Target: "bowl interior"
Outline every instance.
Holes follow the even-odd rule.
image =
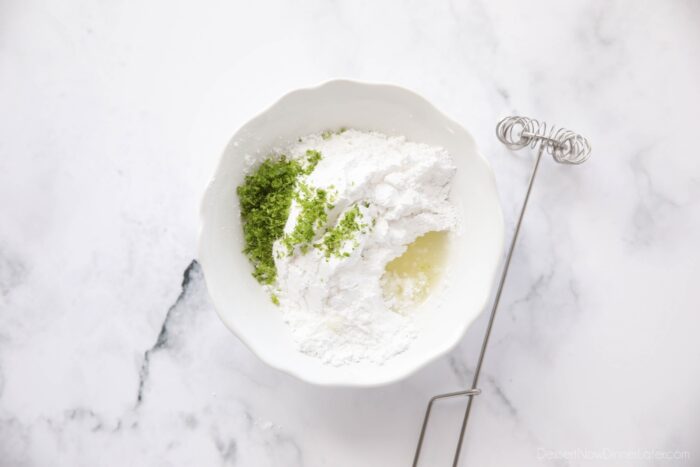
[[[253,352],[270,365],[316,384],[351,386],[374,386],[399,380],[452,348],[483,308],[492,287],[494,275],[503,248],[503,219],[493,176],[486,161],[478,152],[473,138],[460,126],[445,116],[424,99],[412,92],[396,86],[337,80],[312,88],[291,92],[239,130],[225,149],[216,173],[205,194],[201,211],[200,258],[210,295],[222,320]],[[409,140],[445,147],[451,154],[458,168],[450,197],[460,213],[461,225],[451,239],[450,255],[440,292],[432,295],[416,313],[419,335],[407,351],[381,365],[365,363],[337,367],[326,365],[297,351],[279,308],[273,305],[265,292],[250,274],[252,269],[242,252],[243,243],[236,189],[253,162],[264,158],[276,149],[301,136],[339,127],[378,131],[390,135],[405,135]]]

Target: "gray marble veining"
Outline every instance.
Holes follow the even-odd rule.
[[[588,466],[699,466],[700,356],[700,293],[697,286],[700,261],[700,165],[696,140],[700,94],[700,8],[695,1],[641,2],[447,1],[206,3],[55,3],[29,0],[0,4],[0,445],[0,466],[67,465],[408,466],[426,401],[434,393],[459,389],[469,382],[486,318],[480,317],[455,350],[399,384],[364,391],[313,387],[266,367],[223,327],[210,305],[196,257],[197,203],[223,144],[238,126],[286,91],[337,76],[396,83],[417,90],[470,130],[493,166],[509,227],[522,198],[531,158],[527,152],[510,153],[494,138],[494,125],[503,115],[525,114],[574,129],[591,139],[594,155],[584,166],[571,168],[544,161],[505,291],[462,457],[462,465]],[[439,407],[426,447],[426,465],[444,465],[452,451],[463,400]]]

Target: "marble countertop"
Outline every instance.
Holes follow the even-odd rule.
[[[494,124],[504,115],[523,114],[562,124],[591,138],[592,160],[577,168],[544,161],[497,320],[461,460],[464,466],[700,466],[700,159],[697,148],[700,69],[700,5],[693,1],[643,2],[442,1],[432,2],[208,2],[43,2],[11,0],[0,5],[0,460],[1,466],[192,465],[281,466],[409,466],[427,400],[431,395],[468,386],[486,321],[482,315],[454,351],[399,384],[367,390],[316,388],[265,366],[225,329],[212,308],[195,255],[198,201],[221,148],[236,128],[286,91],[339,76],[396,83],[418,91],[471,131],[494,168],[509,227],[522,198],[532,154],[508,152],[494,137]],[[449,465],[465,400],[440,404],[428,437],[423,465]]]

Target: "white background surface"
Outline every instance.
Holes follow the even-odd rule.
[[[565,125],[591,138],[593,158],[581,167],[565,167],[544,161],[495,329],[461,464],[485,466],[700,465],[700,291],[700,161],[697,148],[700,65],[700,8],[696,2],[329,2],[39,2],[4,0],[0,10],[0,465],[71,465],[401,466],[410,464],[425,404],[432,394],[468,385],[485,320],[478,320],[455,351],[402,383],[369,391],[315,388],[264,366],[225,329],[210,306],[195,258],[198,199],[222,145],[238,126],[288,90],[338,76],[400,84],[418,91],[470,130],[495,169],[509,226],[521,199],[532,155],[508,153],[495,139],[493,127],[502,115],[521,113]],[[448,465],[464,400],[441,405],[426,448],[424,465]],[[658,459],[650,451],[686,459]]]

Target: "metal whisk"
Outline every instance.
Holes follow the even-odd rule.
[[[474,396],[479,395],[482,391],[477,387],[486,351],[503,289],[522,222],[542,156],[545,151],[552,156],[556,162],[576,165],[584,162],[590,157],[591,147],[587,139],[571,131],[562,128],[557,129],[537,120],[519,116],[512,116],[501,119],[496,128],[497,138],[510,149],[517,150],[530,145],[533,149],[539,144],[539,150],[536,157],[519,216],[504,264],[493,305],[483,339],[472,382],[471,388],[467,390],[437,395],[430,399],[425,414],[412,465],[417,467],[433,404],[436,400],[461,396],[467,396],[468,400],[461,426],[460,433],[453,460],[453,467],[457,467]]]

